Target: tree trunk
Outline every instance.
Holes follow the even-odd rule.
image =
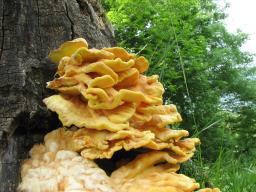
[[[89,46],[98,48],[110,46],[114,44],[113,37],[113,32],[111,26],[107,21],[103,11],[97,0],[0,0],[0,88],[0,192],[16,191],[17,184],[19,183],[20,162],[28,156],[28,151],[34,143],[42,141],[43,135],[53,129],[57,128],[60,124],[56,116],[47,111],[41,100],[51,93],[45,88],[46,82],[53,78],[57,66],[46,59],[50,50],[58,47],[62,42],[73,39],[77,37],[84,37],[88,42]]]

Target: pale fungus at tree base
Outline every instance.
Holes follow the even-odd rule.
[[[44,139],[44,144],[36,145],[30,150],[30,159],[24,161],[21,170],[22,181],[18,188],[19,191],[36,192],[59,192],[137,192],[145,190],[151,192],[193,192],[200,187],[196,181],[182,174],[175,173],[179,170],[179,164],[188,160],[193,156],[196,146],[200,141],[196,138],[183,138],[188,136],[187,130],[173,130],[167,125],[177,123],[183,120],[174,105],[163,105],[163,98],[164,88],[158,80],[158,75],[148,76],[141,74],[148,70],[149,64],[146,58],[128,53],[125,49],[117,47],[98,49],[89,49],[86,40],[80,38],[63,43],[60,48],[51,52],[49,58],[58,65],[57,73],[58,77],[48,83],[46,87],[60,92],[43,100],[50,111],[56,112],[64,127],[55,130],[47,134]],[[123,163],[108,176],[94,161],[98,159],[111,159],[115,153],[121,150],[128,151],[137,149],[144,149],[134,160]],[[202,192],[219,192],[220,189],[206,189],[198,190]]]

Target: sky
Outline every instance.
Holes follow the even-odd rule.
[[[245,51],[251,52],[256,54],[256,0],[216,0],[216,1],[221,7],[226,3],[224,2],[229,3],[229,7],[226,10],[226,14],[227,12],[228,16],[225,21],[227,28],[230,32],[236,32],[238,28],[239,29],[240,29],[244,32],[250,34],[249,38],[251,38],[243,45],[242,50]],[[256,56],[254,60],[255,62],[256,60]]]

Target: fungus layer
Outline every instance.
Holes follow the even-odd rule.
[[[94,162],[86,159],[80,156],[75,152],[66,150],[62,150],[56,151],[55,150],[49,151],[48,148],[43,145],[35,145],[30,151],[30,159],[24,161],[21,169],[22,183],[18,186],[18,191],[35,192],[75,192],[87,192],[91,191],[98,192],[115,192],[114,188],[112,187],[110,178],[106,174],[103,170],[99,168]],[[54,145],[50,148],[53,149]]]

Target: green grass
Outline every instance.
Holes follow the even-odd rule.
[[[255,158],[249,157],[250,156],[241,155],[240,158],[236,158],[231,152],[220,152],[220,153],[216,161],[211,163],[206,163],[200,158],[200,155],[192,160],[186,163],[182,166],[182,170],[181,172],[186,174],[196,179],[201,185],[201,187],[216,187],[220,188],[222,192],[256,192],[256,163]]]

